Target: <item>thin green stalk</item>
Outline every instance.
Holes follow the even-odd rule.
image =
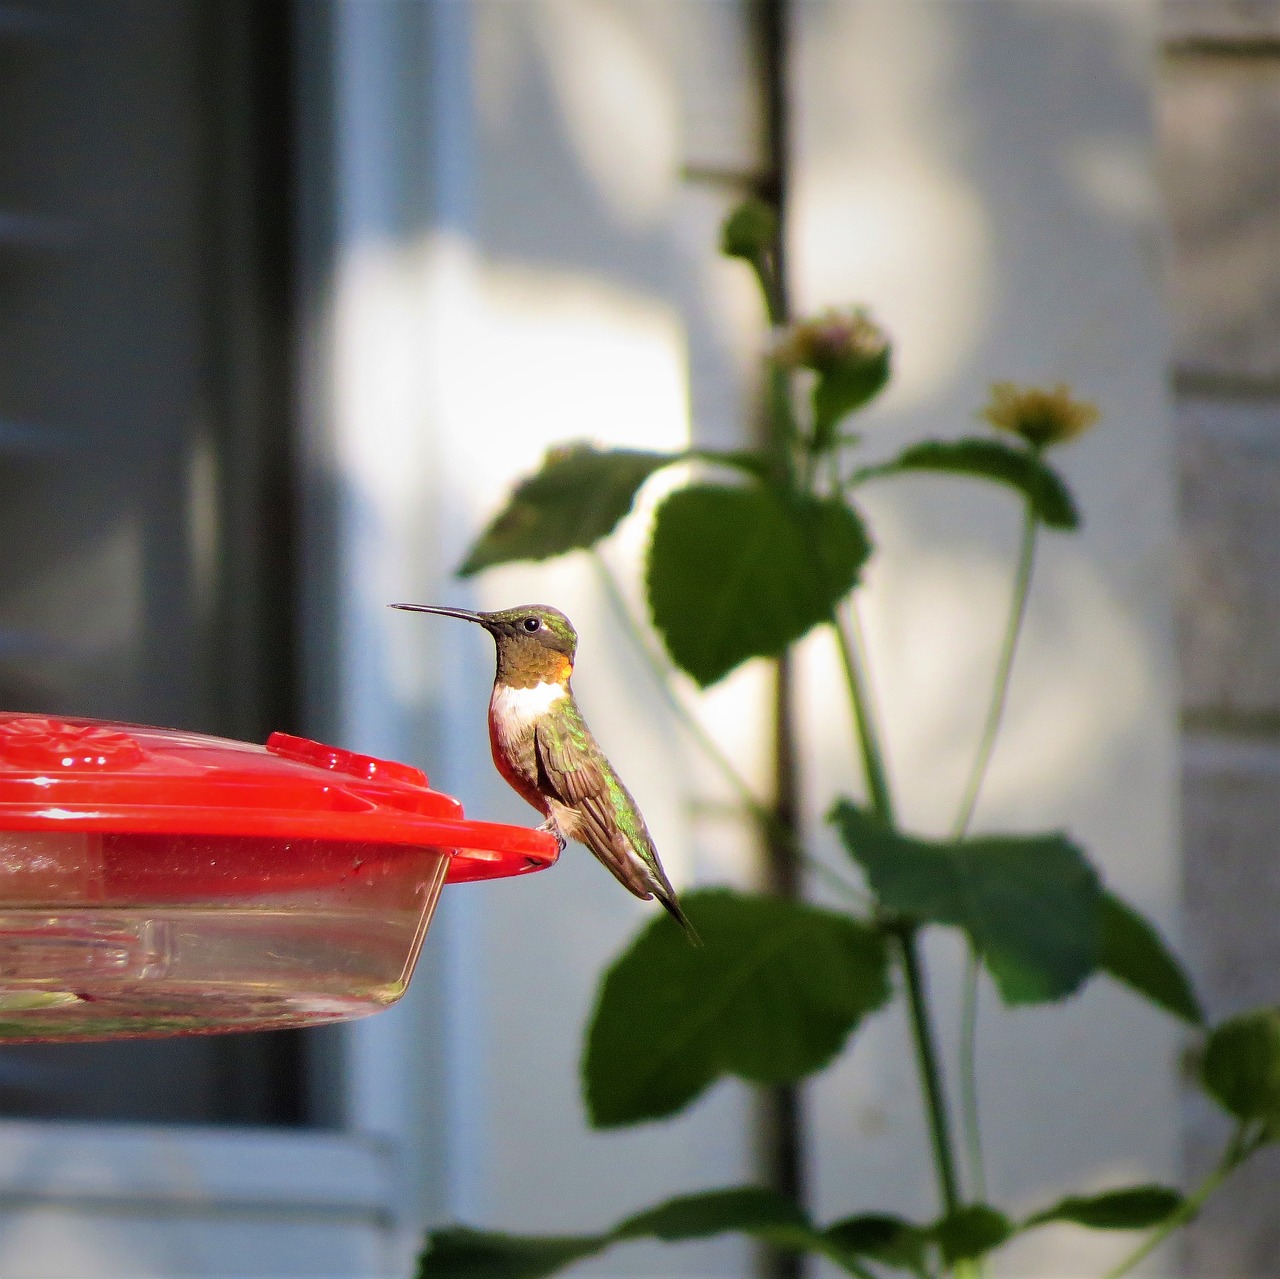
[[[770,460],[773,479],[785,488],[796,486],[795,445],[798,435],[791,374],[769,359],[765,368],[765,433],[764,448]],[[786,287],[782,272],[781,251],[782,247],[781,238],[772,248],[761,252],[750,260],[757,278],[768,322],[775,329],[788,323],[789,313]]]
[[[976,1062],[979,962],[976,950],[970,942],[967,949],[962,991],[958,1085],[961,1118],[972,1197],[977,1202],[985,1202],[987,1195],[984,1158],[982,1150]]]
[[[1026,612],[1034,563],[1038,520],[1031,503],[1026,504],[1012,596],[1012,603],[1002,642],[993,683],[993,693],[977,750],[952,831],[953,839],[961,839],[967,832],[992,756],[1007,702],[1012,668]]]
[[[767,318],[771,326],[778,326],[787,323],[787,304],[781,282],[778,278],[777,264],[771,251],[753,257],[750,261],[758,281]]]
[[[887,826],[895,823],[894,810],[875,723],[872,715],[869,696],[862,670],[861,651],[863,647],[855,613],[850,605],[848,625],[836,612],[831,620],[845,676],[856,725],[858,742],[868,793],[873,811]]]
[[[904,982],[918,1067],[925,1096],[931,1142],[941,1201],[946,1215],[953,1213],[961,1206],[947,1118],[945,1097],[929,1015],[923,970],[920,962],[914,929],[906,929],[899,934],[902,956]]]
[[[1038,521],[1031,502],[1026,503],[1010,610],[998,657],[991,700],[977,750],[952,831],[954,840],[966,836],[992,756],[1007,702],[1013,664],[1025,617],[1033,571]],[[969,1172],[974,1195],[980,1202],[986,1199],[985,1167],[982,1151],[976,1061],[976,1047],[979,989],[979,958],[971,943],[967,952],[962,991],[961,1026],[958,1081],[961,1118]]]
[[[1117,1265],[1107,1272],[1103,1279],[1119,1279],[1131,1270],[1175,1231],[1190,1222],[1198,1213],[1204,1204],[1240,1164],[1249,1158],[1259,1148],[1260,1140],[1246,1138],[1245,1125],[1241,1124],[1228,1144],[1218,1164],[1172,1214],[1152,1230],[1145,1240]]]
[[[924,975],[913,927],[905,926],[893,930],[900,946],[904,984],[913,1042],[925,1101],[931,1146],[941,1201],[947,1215],[959,1208],[959,1197],[942,1079],[930,1021]],[[851,610],[848,630],[837,614],[832,620],[856,722],[868,792],[874,813],[887,824],[894,824],[893,805],[863,670],[861,635],[856,629],[856,615]]]
[[[736,793],[743,808],[772,837],[786,840],[808,870],[843,897],[865,907],[868,898],[862,890],[806,851],[791,831],[782,824],[768,805],[758,799],[749,785],[701,722],[688,708],[672,688],[662,659],[653,649],[627,603],[616,577],[598,550],[592,556],[600,583],[612,611],[623,626],[634,648],[649,670],[654,684],[680,725]]]
[[[768,429],[766,433],[766,451],[770,458],[773,480],[785,489],[793,489],[800,485],[807,487],[809,478],[798,476],[796,466],[796,443],[798,434],[793,397],[793,385],[791,373],[770,360],[766,365]]]
[[[756,817],[767,808],[755,796],[746,780],[741,776],[702,723],[691,713],[671,687],[661,658],[653,651],[631,609],[613,572],[597,550],[592,555],[600,584],[613,613],[622,624],[637,653],[642,657],[656,686],[670,709],[678,718],[682,726],[736,792],[744,806]]]
[[[827,482],[831,496],[837,496],[842,493],[839,452],[833,449],[826,457],[827,465]]]

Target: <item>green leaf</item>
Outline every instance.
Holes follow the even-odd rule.
[[[1269,1008],[1250,1012],[1229,1020],[1211,1032],[1206,1043],[1202,1066],[1202,1080],[1207,1091],[1229,1112],[1244,1121],[1261,1120],[1270,1125],[1280,1124],[1280,1009]]]
[[[721,228],[720,248],[724,255],[754,262],[772,249],[777,232],[777,212],[773,206],[759,198],[751,198],[736,206],[726,218]]]
[[[648,593],[653,619],[674,661],[703,686],[712,684],[752,657],[778,655],[815,625],[829,619],[837,602],[853,588],[872,548],[858,516],[839,499],[791,498],[762,483],[739,487],[697,485],[674,492],[658,507],[648,565]]]
[[[432,1233],[419,1264],[418,1279],[540,1279],[618,1243],[650,1237],[666,1242],[680,1242],[728,1233],[742,1233],[797,1252],[825,1252],[829,1249],[824,1234],[814,1229],[803,1212],[793,1202],[765,1187],[737,1187],[679,1196],[622,1221],[610,1231],[600,1235],[549,1237],[519,1236],[455,1227]]]
[[[819,371],[812,393],[814,451],[824,451],[834,442],[836,428],[839,422],[874,399],[889,382],[891,370],[891,350],[887,348],[873,356],[845,360]]]
[[[915,920],[964,928],[1008,1005],[1052,1001],[1074,992],[1097,967],[1099,954],[1099,883],[1080,850],[1063,834],[978,837],[955,842],[926,840],[894,831],[847,800],[841,800],[831,812],[847,848],[866,873],[870,886],[886,909]]]
[[[539,472],[521,481],[509,501],[470,550],[458,573],[465,578],[495,565],[522,560],[543,560],[572,550],[590,547],[609,534],[630,510],[638,489],[652,473],[682,459],[681,455],[627,450],[600,450],[588,444],[580,443],[549,451]]]
[[[723,450],[696,448],[685,451],[684,458],[736,470],[758,480],[767,480],[770,475],[770,462],[763,452],[755,450]]]
[[[1015,1233],[1012,1225],[1004,1214],[986,1204],[972,1204],[963,1207],[943,1219],[930,1229],[930,1234],[940,1247],[947,1266],[957,1261],[979,1257],[1003,1244]]]
[[[1101,969],[1160,1007],[1194,1025],[1203,1025],[1203,1014],[1189,979],[1177,960],[1166,947],[1154,927],[1137,911],[1110,892],[1103,891],[1100,900],[1101,950],[1100,965]]]
[[[968,437],[954,440],[927,440],[911,445],[894,460],[857,471],[850,481],[855,484],[890,475],[907,472],[937,472],[980,478],[1010,486],[1031,503],[1040,521],[1049,528],[1065,531],[1076,530],[1081,522],[1069,489],[1059,475],[1031,451],[983,437]]]
[[[803,1212],[791,1201],[771,1189],[756,1187],[738,1187],[679,1196],[629,1218],[614,1229],[613,1238],[620,1240],[651,1236],[669,1242],[701,1238],[729,1232],[740,1232],[755,1235],[788,1234],[813,1230]]]
[[[609,1236],[528,1237],[481,1231],[465,1227],[452,1227],[429,1234],[426,1248],[419,1260],[417,1279],[539,1279],[556,1273],[573,1263],[602,1251],[610,1241]]]
[[[1160,1185],[1149,1184],[1112,1190],[1089,1196],[1067,1196],[1051,1207],[1029,1217],[1023,1224],[1028,1227],[1054,1222],[1067,1222],[1094,1229],[1146,1229],[1159,1224],[1182,1206],[1184,1197],[1177,1191]]]
[[[772,1190],[758,1187],[739,1187],[680,1196],[639,1214],[619,1224],[612,1233],[611,1239],[620,1241],[652,1236],[665,1242],[675,1242],[703,1238],[725,1233],[742,1233],[794,1252],[826,1251],[826,1242],[822,1233],[815,1230],[799,1206]]]
[[[924,1247],[931,1237],[929,1230],[894,1216],[879,1214],[866,1214],[849,1218],[833,1224],[824,1232],[829,1244],[840,1251],[882,1262],[888,1266],[922,1272],[925,1266]]]
[[[754,1083],[775,1084],[795,1080],[827,1066],[862,1017],[882,1005],[888,996],[885,947],[877,931],[839,913],[800,903],[709,888],[685,895],[682,905],[706,945],[692,949],[674,921],[663,915],[646,928],[606,974],[588,1035],[583,1067],[585,1102],[593,1126],[613,1127],[672,1115],[724,1075],[734,1075]]]
[[[665,1242],[678,1242],[730,1233],[744,1234],[794,1253],[819,1253],[830,1258],[847,1271],[864,1279],[873,1279],[848,1251],[833,1245],[828,1233],[815,1229],[802,1210],[791,1201],[768,1188],[742,1187],[680,1196],[621,1223],[610,1235],[615,1242],[652,1236]]]

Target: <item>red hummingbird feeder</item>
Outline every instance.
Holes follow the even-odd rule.
[[[299,1027],[350,1019],[386,1008],[405,992],[443,884],[527,873],[555,863],[555,837],[541,831],[465,819],[460,802],[433,789],[418,769],[277,732],[264,747],[177,730],[0,712],[0,1041],[79,1040]]]

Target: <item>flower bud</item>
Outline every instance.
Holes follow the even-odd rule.
[[[842,311],[830,310],[810,320],[797,322],[776,333],[771,356],[776,367],[783,369],[807,369],[816,373],[812,390],[813,416],[810,449],[819,454],[837,445],[837,425],[848,415],[864,407],[882,391],[889,381],[891,348],[888,337],[860,307]]]
[[[773,250],[778,225],[776,210],[768,203],[757,198],[752,198],[737,206],[726,219],[721,228],[721,251],[727,256],[756,262]]]
[[[779,331],[775,340],[772,353],[774,361],[783,367],[809,369],[826,374],[886,365],[890,345],[888,337],[861,307],[844,311],[828,310],[815,318],[795,323]]]

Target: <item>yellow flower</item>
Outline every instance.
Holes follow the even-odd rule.
[[[1051,390],[1033,387],[1025,387],[1009,382],[999,382],[991,386],[989,403],[980,415],[995,428],[1020,435],[1035,447],[1042,448],[1066,442],[1083,433],[1098,421],[1100,414],[1096,406],[1087,401],[1073,399],[1066,384],[1058,384]]]

